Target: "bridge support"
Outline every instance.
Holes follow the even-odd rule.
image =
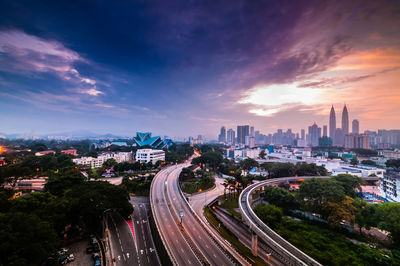
[[[252,233],[252,254],[257,257],[258,255],[258,238],[257,233],[256,235],[253,231]]]

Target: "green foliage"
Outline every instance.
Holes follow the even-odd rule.
[[[123,180],[121,185],[124,189],[130,193],[134,193],[136,195],[148,196],[149,194],[151,184],[152,180],[154,177],[154,175],[151,175],[146,178],[144,177],[131,180],[127,177],[123,178]]]
[[[193,181],[185,182],[181,185],[183,186],[182,190],[186,193],[192,194],[197,192],[201,189],[203,191],[212,187],[214,187],[213,186],[215,182],[214,173],[201,170],[197,170],[195,176],[197,178]]]
[[[378,227],[384,230],[389,231],[392,238],[392,239],[399,248],[400,246],[400,203],[386,203],[382,204],[376,205],[376,217],[379,217],[378,222]]]
[[[363,157],[371,157],[379,155],[377,154],[379,153],[375,150],[369,149],[364,149],[358,148],[356,149],[352,149],[352,151],[356,153],[358,156]]]
[[[247,158],[245,159],[240,162],[240,167],[244,170],[248,170],[246,171],[253,169],[251,168],[257,167],[259,166],[258,162],[251,158]]]
[[[296,199],[292,193],[286,190],[279,187],[267,186],[265,189],[264,195],[264,199],[269,202],[269,203],[277,206],[281,208],[286,212],[289,210],[293,209],[297,209],[299,208],[299,204]]]
[[[189,168],[183,168],[179,176],[179,180],[182,181],[180,182],[190,180],[194,178],[195,176],[193,171]]]
[[[69,189],[76,185],[82,184],[84,181],[84,176],[80,173],[78,169],[74,168],[72,169],[64,170],[57,173],[52,173],[49,178],[47,183],[45,186],[45,190],[55,195],[60,195],[67,189]]]
[[[182,162],[193,154],[193,148],[188,144],[174,144],[168,149],[170,150],[165,150],[166,154],[165,155],[165,160],[166,162],[175,163],[180,163]]]
[[[345,195],[344,189],[340,183],[331,178],[329,179],[321,179],[314,178],[303,181],[301,184],[298,194],[299,199],[304,203],[305,209],[314,212],[320,213],[323,217],[328,218],[326,217],[330,214],[323,210],[322,205],[328,202],[337,202],[342,200]]]
[[[363,160],[361,163],[364,165],[377,166],[376,162],[375,162],[371,160]]]
[[[387,167],[390,167],[399,169],[400,167],[400,159],[392,159],[387,161],[385,162],[387,163],[385,163]]]
[[[350,164],[353,165],[357,165],[359,162],[357,158],[358,157],[354,157],[350,160]]]
[[[259,156],[261,159],[265,159],[266,155],[265,149],[262,149],[259,155]]]
[[[283,213],[282,209],[274,205],[270,205],[260,204],[253,209],[256,214],[264,223],[273,228],[276,228],[280,223],[282,221]]]
[[[11,213],[0,213],[0,265],[40,265],[42,261],[55,251],[58,241],[55,233],[50,222],[42,220],[35,215],[21,212],[15,212]]]
[[[297,175],[298,176],[323,176],[327,175],[327,171],[324,167],[315,165],[314,163],[309,164],[305,163],[298,163],[295,165],[291,163],[268,162],[264,163],[260,166],[269,172],[271,178],[288,177]]]
[[[204,153],[199,157],[194,158],[192,161],[193,164],[199,164],[201,163],[203,165],[207,164],[208,165],[211,167],[215,168],[220,165],[223,159],[222,155],[220,152],[216,151],[208,151]]]
[[[347,174],[340,174],[336,176],[331,177],[333,178],[332,179],[340,183],[344,190],[344,193],[349,196],[353,198],[357,197],[356,196],[356,189],[360,191],[361,191],[361,186],[364,182],[362,178],[355,176]]]

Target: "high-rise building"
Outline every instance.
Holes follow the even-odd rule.
[[[345,104],[343,109],[342,116],[342,126],[343,134],[345,135],[349,133],[349,118],[348,111],[346,106]]]
[[[355,134],[359,134],[359,121],[355,119],[352,121],[352,133]]]
[[[249,125],[244,125],[242,126],[237,126],[237,142],[241,144],[245,144],[245,137],[248,136],[249,136]]]
[[[218,141],[221,142],[226,142],[226,130],[224,126],[222,126],[220,132],[219,136],[218,137]]]
[[[253,126],[251,127],[250,128],[250,136],[255,137],[254,126]]]
[[[323,136],[326,137],[327,135],[327,125],[323,125]]]
[[[347,148],[351,149],[355,148],[370,149],[370,135],[364,134],[346,134],[344,140],[344,147]]]
[[[339,128],[337,128],[335,132],[334,143],[333,141],[334,145],[340,146],[344,146],[344,138],[345,134],[343,133],[343,129]]]
[[[319,144],[319,139],[321,136],[321,128],[318,127],[316,123],[313,124],[313,125],[309,127],[310,143],[311,146],[318,146]]]
[[[301,129],[301,139],[304,140],[305,140],[305,130],[303,129]]]
[[[227,142],[233,144],[235,143],[235,131],[233,129],[229,129],[227,132]]]
[[[336,122],[336,118],[335,111],[333,105],[332,105],[330,113],[329,124],[329,137],[333,139],[331,140],[335,140]]]

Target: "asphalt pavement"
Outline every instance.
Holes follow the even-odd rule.
[[[140,265],[161,265],[152,237],[149,223],[148,219],[148,215],[150,211],[150,205],[149,198],[145,197],[131,197],[130,200],[134,208],[134,211],[132,215],[132,229],[134,229],[134,236],[135,244],[137,247],[137,255]]]
[[[137,253],[135,247],[134,239],[132,235],[131,231],[126,220],[121,217],[118,212],[108,212],[107,218],[107,222],[109,237],[110,245],[112,252],[112,256],[115,262],[114,265],[121,266],[135,265],[139,265]]]

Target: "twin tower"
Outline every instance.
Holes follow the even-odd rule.
[[[333,105],[332,105],[330,113],[329,124],[329,136],[333,141],[333,143],[339,145],[343,145],[344,143],[344,136],[349,133],[349,118],[348,111],[346,106],[345,104],[342,113],[342,118],[341,123],[342,121],[342,127],[340,128],[336,128],[336,116],[335,111]],[[354,127],[353,130],[354,132]]]

